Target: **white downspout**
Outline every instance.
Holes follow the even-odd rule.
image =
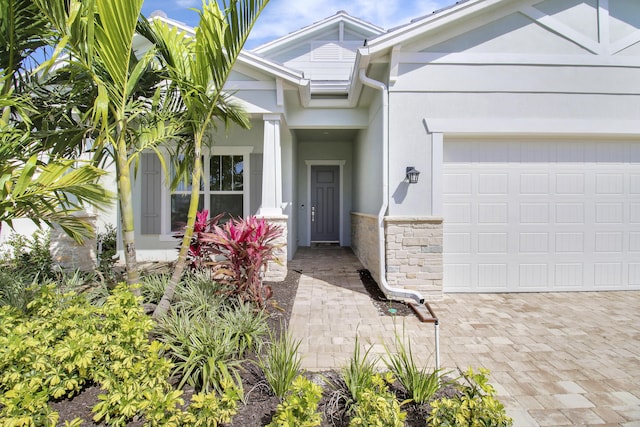
[[[416,291],[390,286],[386,279],[386,259],[385,246],[384,217],[387,210],[389,201],[388,192],[388,184],[389,176],[388,172],[389,130],[388,122],[389,118],[388,105],[388,88],[384,83],[370,78],[366,75],[364,69],[359,69],[359,77],[363,84],[370,87],[381,91],[382,99],[383,128],[382,135],[383,139],[382,160],[382,169],[383,177],[382,181],[383,201],[377,218],[378,222],[380,271],[379,286],[386,296],[407,299],[412,299],[420,304],[424,304],[424,298]]]

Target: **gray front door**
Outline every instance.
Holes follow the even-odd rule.
[[[339,166],[311,166],[311,242],[339,242],[340,238],[339,234],[340,228],[340,196],[339,191],[340,185],[339,181],[340,177]]]

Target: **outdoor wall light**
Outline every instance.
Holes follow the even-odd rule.
[[[406,167],[406,178],[410,184],[414,184],[418,182],[418,179],[420,172],[417,170],[412,166],[408,167]]]

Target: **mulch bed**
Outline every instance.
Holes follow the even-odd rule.
[[[241,373],[245,395],[245,403],[240,403],[238,412],[229,426],[233,427],[261,427],[269,423],[279,402],[277,398],[271,395],[261,370],[251,361],[244,363]],[[341,382],[339,371],[334,370],[318,373],[306,373],[312,380],[322,385],[324,392],[319,408],[324,414],[321,427],[342,427],[348,425],[344,399],[340,399],[335,387]],[[268,321],[270,329],[276,333],[281,332],[281,325],[286,325],[290,318],[297,290],[300,273],[290,270],[284,282],[268,283],[273,291],[273,296],[267,303],[267,309],[270,315]],[[85,420],[82,425],[86,427],[102,427],[107,425],[92,422],[93,415],[90,409],[98,402],[97,395],[103,392],[95,385],[90,385],[72,399],[52,402],[51,407],[60,414],[60,426],[66,421],[78,417]],[[410,316],[414,314],[406,304],[387,300],[367,270],[359,271],[362,282],[372,299],[372,303],[377,307],[380,315]],[[402,407],[407,413],[406,427],[424,427],[430,409],[428,405],[418,405],[408,404]],[[452,396],[455,392],[454,387],[447,386],[438,391],[438,395]],[[404,391],[395,383],[393,387],[401,400],[405,398]],[[187,402],[194,391],[186,388],[183,396]],[[143,425],[141,421],[134,420],[127,427],[135,427]]]

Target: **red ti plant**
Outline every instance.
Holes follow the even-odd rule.
[[[263,307],[265,302],[272,294],[271,289],[262,283],[262,272],[266,270],[269,261],[279,262],[275,252],[283,245],[275,242],[282,234],[280,227],[271,224],[264,220],[252,216],[245,219],[232,219],[222,226],[214,225],[212,232],[204,232],[200,234],[199,239],[202,243],[200,250],[216,258],[224,258],[214,263],[214,274],[218,280],[222,276],[235,287],[233,292],[243,301],[251,301],[259,307]]]
[[[203,249],[203,242],[201,238],[204,233],[212,233],[218,225],[219,220],[223,215],[222,213],[211,219],[208,219],[209,214],[209,210],[204,210],[197,213],[194,225],[194,230],[187,256],[188,266],[192,269],[197,269],[204,268],[209,262],[207,251]],[[185,233],[176,233],[174,237],[182,239]]]

